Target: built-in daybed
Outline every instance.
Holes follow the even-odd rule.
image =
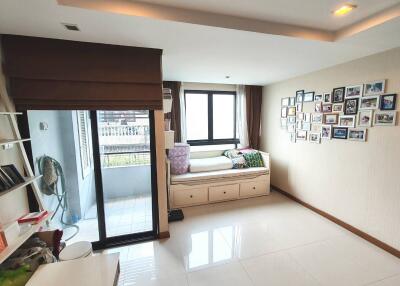
[[[252,197],[268,195],[270,192],[270,162],[268,153],[260,152],[264,165],[263,167],[256,167],[237,169],[232,169],[204,171],[189,172],[181,175],[170,175],[169,179],[170,203],[173,208],[191,206],[231,200],[235,200]],[[213,169],[214,163],[218,164],[222,155],[223,151],[213,151],[211,152],[191,152],[190,156],[192,164],[196,160],[196,168]]]

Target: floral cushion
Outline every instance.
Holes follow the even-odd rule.
[[[230,149],[232,150],[228,150],[224,151],[223,155],[227,157],[232,160],[233,165],[233,169],[236,169],[247,168],[246,160],[245,159],[240,151],[236,149]]]
[[[243,154],[243,156],[246,162],[246,165],[249,167],[264,167],[264,165],[262,157],[260,153],[261,152],[256,151],[254,152],[250,152]]]

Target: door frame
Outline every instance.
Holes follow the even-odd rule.
[[[106,231],[104,205],[104,200],[100,158],[98,133],[97,110],[88,110],[90,114],[92,143],[93,160],[95,180],[95,186],[97,210],[98,222],[99,240],[92,243],[94,250],[102,249],[139,242],[148,241],[157,239],[159,232],[159,212],[158,197],[157,174],[157,161],[156,146],[154,110],[149,110],[150,140],[151,183],[152,201],[152,214],[153,230],[139,233],[123,235],[111,237],[106,237]],[[23,113],[18,121],[21,134],[23,138],[30,138],[29,123],[28,119],[27,109],[17,110]],[[30,190],[28,185],[27,192],[28,200],[30,212],[38,211],[38,205],[35,198]],[[29,140],[24,143],[31,166],[34,170],[34,162],[32,148]],[[65,110],[74,111],[69,109],[56,109],[60,111]]]

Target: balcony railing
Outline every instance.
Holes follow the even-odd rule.
[[[149,165],[150,163],[150,153],[149,151],[145,151],[143,152],[128,152],[112,153],[102,154],[101,157],[101,164],[103,168],[116,167],[138,166]]]
[[[149,134],[149,126],[147,125],[114,125],[116,126],[110,125],[106,125],[104,126],[100,126],[99,129],[99,136],[104,137],[108,137],[112,136],[114,137],[131,136],[140,135],[144,136],[148,136]]]

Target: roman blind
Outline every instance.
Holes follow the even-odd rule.
[[[161,62],[162,50],[72,41],[10,35],[2,35],[2,44],[4,55],[4,71],[9,80],[10,94],[17,108],[22,109],[131,109],[162,109],[162,81]]]

